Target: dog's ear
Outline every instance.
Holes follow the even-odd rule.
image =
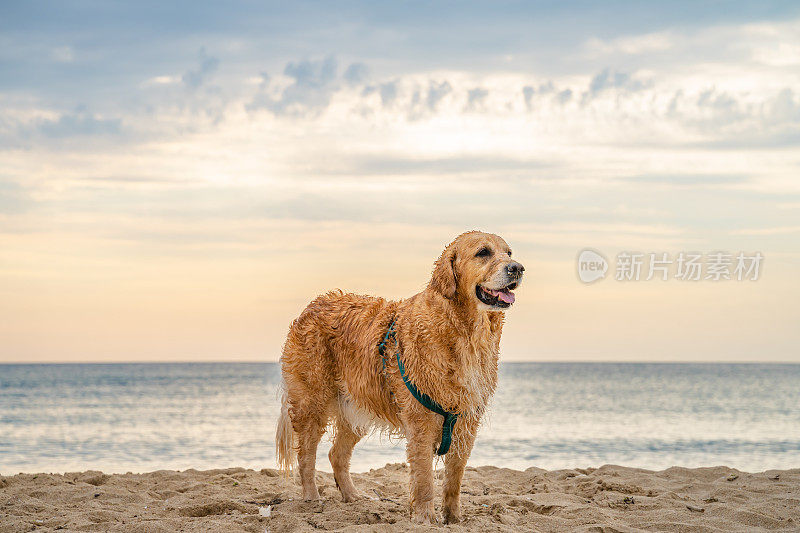
[[[456,296],[457,286],[457,279],[454,265],[456,258],[455,251],[448,246],[443,252],[434,265],[432,276],[429,286],[434,290],[440,293],[446,298],[451,299]]]

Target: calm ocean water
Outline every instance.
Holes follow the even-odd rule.
[[[610,463],[656,469],[677,465],[691,467],[722,464],[748,471],[800,467],[800,365],[718,364],[664,364],[506,363],[501,368],[500,384],[486,424],[481,430],[470,461],[472,465],[491,464],[519,469],[536,466],[548,469],[595,466]],[[148,364],[0,365],[0,473],[73,471],[91,469],[115,472],[238,466],[257,468],[275,467],[274,428],[280,405],[276,394],[280,368],[275,364]],[[404,444],[373,436],[361,442],[354,453],[353,468],[356,472],[404,460]],[[318,467],[330,471],[326,455],[329,443],[326,437],[320,447]]]

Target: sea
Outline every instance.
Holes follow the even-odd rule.
[[[519,469],[534,467],[549,469],[597,467],[610,463],[657,470],[675,466],[693,467],[723,465],[750,472],[800,467],[800,365],[776,364],[522,363],[503,363],[497,391],[469,461],[473,466],[490,465]],[[274,436],[279,407],[279,366],[274,363],[179,363],[171,364],[34,364],[0,365],[0,474],[100,470],[111,473],[234,467],[276,468]],[[360,472],[405,460],[405,441],[372,434],[359,443],[352,458],[352,471]],[[317,468],[330,472],[327,451],[331,443],[325,436],[319,447]]]

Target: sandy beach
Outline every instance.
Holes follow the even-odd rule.
[[[258,471],[237,468],[202,471],[191,470],[109,475],[94,471],[62,474],[22,474],[0,477],[0,532],[43,531],[114,531],[137,532],[220,531],[277,532],[327,530],[356,531],[436,531],[439,527],[414,525],[410,520],[407,506],[408,466],[400,463],[354,475],[354,479],[365,498],[353,504],[343,504],[330,474],[318,473],[321,501],[299,502],[299,486],[271,468]],[[489,466],[468,469],[462,489],[463,522],[446,528],[450,531],[588,531],[595,532],[800,530],[800,469],[746,473],[722,466],[690,469],[676,467],[657,472],[609,465],[598,468],[548,471],[535,468],[519,471]]]

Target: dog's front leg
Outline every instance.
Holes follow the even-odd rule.
[[[410,431],[408,435],[407,454],[410,467],[411,497],[411,509],[413,519],[418,523],[436,523],[436,519],[434,507],[434,490],[433,467],[434,442],[438,434],[436,430],[437,426],[436,417],[429,415],[423,415],[413,420],[407,427]]]
[[[445,478],[443,488],[443,511],[445,524],[460,522],[460,490],[465,467],[474,443],[476,427],[471,424],[465,424],[466,420],[462,420],[457,423],[453,443],[450,450],[445,457]]]

